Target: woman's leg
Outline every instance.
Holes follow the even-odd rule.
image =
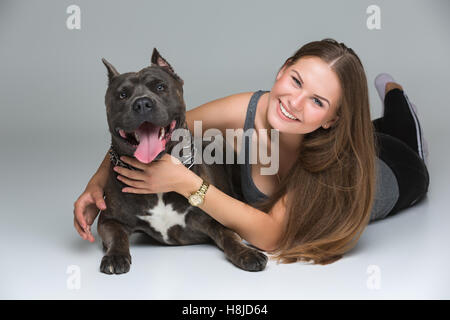
[[[376,131],[385,133],[395,137],[404,142],[417,152],[420,158],[426,162],[427,153],[428,153],[427,147],[419,120],[416,113],[415,107],[409,100],[402,87],[395,83],[388,83],[386,86],[386,95],[384,99],[384,113],[382,117],[373,121]]]
[[[422,200],[428,191],[429,181],[429,176],[427,168],[424,162],[412,148],[396,137],[376,131],[375,135],[379,150],[378,157],[386,163],[391,169],[396,177],[399,191],[399,197],[393,208],[388,215],[392,215],[403,209],[407,208]]]
[[[386,85],[386,95],[384,99],[384,116],[373,121],[374,127],[376,132],[375,135],[379,148],[379,158],[389,166],[396,176],[399,188],[399,197],[396,204],[389,214],[389,216],[401,210],[409,207],[422,200],[428,191],[429,181],[429,176],[427,168],[424,161],[424,156],[422,148],[422,134],[419,121],[400,85],[392,84]]]

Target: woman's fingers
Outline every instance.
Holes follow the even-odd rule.
[[[74,225],[76,229],[80,235],[83,239],[88,240],[92,242],[95,240],[91,232],[90,227],[99,213],[99,210],[106,210],[106,204],[103,198],[103,191],[100,189],[95,191],[85,191],[78,199],[74,204]]]
[[[131,188],[125,188],[124,187],[123,192],[129,193],[140,194],[149,194],[154,192],[151,192],[145,189]]]
[[[74,217],[79,226],[85,231],[87,227],[87,223],[84,214],[87,204],[87,199],[83,194],[74,204]]]
[[[82,238],[91,242],[94,242],[95,240],[90,230],[90,226],[88,224],[86,232],[80,225],[76,218],[74,216],[74,226],[77,231]]]
[[[129,179],[126,177],[122,176],[118,176],[117,178],[120,182],[121,181],[129,186],[136,188],[140,188],[143,189],[146,187],[146,183],[143,181],[133,180]]]
[[[123,167],[117,166],[113,168],[113,170],[121,175],[137,181],[141,181],[145,179],[145,174],[143,171],[131,170]]]
[[[92,193],[92,196],[98,209],[101,210],[105,210],[106,208],[106,204],[103,197],[103,192],[101,191],[96,191]]]
[[[147,168],[147,165],[142,163],[135,158],[133,158],[125,156],[121,156],[120,159],[121,160],[126,163],[134,167],[139,169],[144,170]]]
[[[79,224],[76,218],[74,216],[74,226],[77,231],[82,238],[85,239],[86,237],[86,236],[83,230]]]
[[[89,233],[84,231],[82,227],[80,225],[77,220],[78,219],[74,217],[73,220],[73,224],[75,227],[75,228],[80,236],[81,238],[82,236],[83,240],[88,240],[92,242],[92,241],[90,240],[95,238]]]

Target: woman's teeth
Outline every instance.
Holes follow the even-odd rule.
[[[281,102],[279,103],[280,107],[280,108],[283,114],[290,119],[294,120],[298,120],[298,119],[287,111],[283,106]]]

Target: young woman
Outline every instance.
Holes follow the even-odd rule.
[[[223,225],[235,231],[249,243],[272,254],[280,262],[308,261],[319,264],[327,264],[337,260],[354,246],[369,222],[387,217],[420,201],[428,191],[429,178],[425,160],[422,132],[414,109],[401,87],[389,75],[383,74],[376,78],[377,89],[384,103],[384,116],[371,122],[366,75],[360,60],[351,49],[331,38],[306,44],[283,64],[270,91],[247,92],[233,95],[207,103],[187,112],[187,127],[193,132],[194,120],[202,120],[202,129],[219,128],[225,136],[225,129],[254,128],[258,139],[261,129],[277,129],[279,133],[279,172],[274,175],[260,175],[261,163],[251,164],[247,161],[242,167],[241,181],[245,203],[230,197],[210,184],[200,208]],[[166,154],[159,160],[146,165],[125,156],[124,162],[142,170],[138,171],[117,167],[118,179],[128,185],[123,191],[141,194],[174,191],[188,197],[202,186],[202,179],[184,166],[173,162],[172,155]],[[84,239],[95,241],[89,229],[99,211],[107,208],[102,197],[110,162],[108,154],[74,205],[74,226]],[[249,151],[249,140],[244,149],[235,152]]]

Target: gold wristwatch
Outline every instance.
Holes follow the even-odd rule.
[[[203,181],[201,187],[196,192],[191,194],[188,198],[189,203],[193,206],[197,206],[201,205],[204,201],[205,195],[208,189],[209,185],[207,182]]]

